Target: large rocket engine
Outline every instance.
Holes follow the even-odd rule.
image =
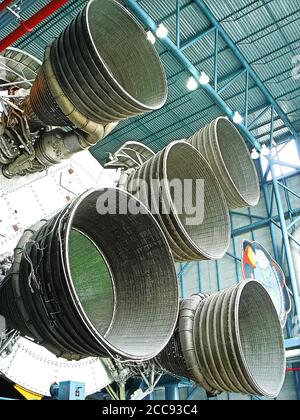
[[[97,143],[109,134],[120,121],[160,108],[165,104],[167,97],[167,86],[166,77],[158,55],[152,44],[147,39],[145,32],[133,16],[118,2],[111,0],[91,0],[77,17],[52,44],[47,47],[42,65],[27,54],[13,50],[7,50],[1,58],[3,73],[0,78],[8,88],[1,93],[2,113],[0,123],[0,162],[3,166],[2,173],[8,178],[42,171]]]

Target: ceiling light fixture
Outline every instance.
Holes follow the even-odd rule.
[[[147,30],[147,38],[150,43],[154,45],[156,42],[156,38],[154,34],[149,30],[148,32]]]
[[[201,85],[205,85],[209,84],[210,80],[209,76],[204,72],[201,72],[201,75],[199,81]]]
[[[233,118],[233,122],[238,125],[243,123],[243,118],[239,112],[235,112]]]
[[[195,91],[198,87],[199,86],[198,83],[194,77],[190,77],[188,80],[187,85],[187,89],[190,91]]]
[[[156,36],[161,39],[164,38],[166,38],[168,35],[168,30],[165,25],[161,23],[158,27],[156,32]]]

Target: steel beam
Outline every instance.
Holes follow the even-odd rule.
[[[181,35],[180,33],[181,29],[180,24],[180,0],[176,0],[176,42],[177,48],[181,49],[180,48],[180,44],[181,42],[180,35]]]
[[[273,190],[272,188],[271,198],[269,192],[269,188],[267,184],[263,182],[262,185],[262,189],[266,207],[268,218],[270,221],[273,215],[273,200],[274,194],[273,195]],[[279,264],[280,262],[280,256],[277,241],[275,229],[274,225],[268,221],[273,248],[275,259]],[[262,180],[263,178],[262,159],[260,157],[259,167],[260,175]]]
[[[189,267],[190,267],[191,263],[187,263],[183,264],[181,262],[180,267],[180,272],[178,273],[178,277],[182,276]]]
[[[250,215],[248,214],[243,213],[236,211],[231,211],[231,214],[235,216],[246,217],[246,218],[250,218]],[[254,215],[251,213],[251,217],[252,219],[265,220],[265,217]]]
[[[247,72],[245,71],[247,70],[243,69],[238,72],[238,73],[234,75],[235,76],[228,81],[222,88],[218,89],[219,96],[222,93],[233,84],[241,77]]]
[[[283,179],[286,180],[291,178],[295,178],[293,177],[300,175],[300,171],[296,170],[296,171],[291,173],[280,176],[278,176],[278,181],[282,181]],[[264,180],[264,183],[268,185],[272,184],[272,180],[271,179],[269,180]]]
[[[248,128],[250,129],[250,128],[254,129],[257,127],[253,127],[255,124],[257,122],[268,112],[271,107],[271,105],[267,105],[269,106],[266,106],[264,110],[256,117],[255,118],[251,123]]]
[[[199,389],[198,386],[195,385],[191,390],[190,392],[187,396],[186,400],[188,401],[193,400],[194,396],[195,396]]]
[[[184,287],[183,272],[184,274],[185,268],[183,268],[188,266],[188,264],[187,263],[184,267],[182,263],[180,263],[180,271],[177,277],[178,277],[179,281],[181,296],[181,297],[183,300],[185,296]]]
[[[180,400],[179,392],[179,388],[178,384],[174,384],[170,385],[167,385],[165,388],[165,399],[168,401],[176,401]]]
[[[300,199],[300,195],[296,193],[296,192],[292,190],[288,187],[280,182],[278,182],[279,185],[291,194]]]
[[[221,37],[224,41],[229,47],[241,63],[247,70],[250,76],[268,100],[287,127],[291,132],[297,142],[300,142],[298,136],[297,132],[288,118],[282,109],[276,101],[270,92],[264,84],[257,75],[251,66],[245,58],[234,42],[229,36],[215,17],[209,8],[203,0],[194,0],[196,4],[212,25],[217,28]]]
[[[248,213],[250,221],[250,223],[253,223],[253,220],[251,210],[252,209],[248,208]],[[254,231],[251,231],[251,238],[254,243],[255,240],[255,236]]]
[[[197,80],[199,80],[201,75],[199,71],[168,36],[160,40],[167,49],[172,52],[174,56],[189,73]],[[132,11],[141,22],[155,34],[158,28],[157,24],[137,2],[136,0],[124,0],[125,5]],[[201,85],[202,87],[209,96],[222,110],[228,117],[232,122],[235,112],[227,104],[218,94],[215,90],[209,83],[205,85]],[[239,129],[252,144],[257,150],[261,150],[261,145],[255,138],[252,134],[243,124],[239,124]]]
[[[281,196],[280,191],[280,187],[278,183],[274,166],[273,162],[271,160],[270,165],[270,169],[272,176],[275,197],[279,214],[280,226],[283,238],[285,249],[286,255],[286,259],[289,271],[292,288],[294,296],[295,310],[298,317],[298,321],[300,322],[300,298],[297,279],[290,245],[289,233],[287,229],[285,217],[285,213],[283,208]]]
[[[215,47],[214,66],[214,88],[215,92],[218,92],[218,63],[219,45],[219,33],[218,28],[215,28]]]
[[[221,274],[220,267],[220,263],[217,259],[216,263],[216,267],[217,281],[217,285],[218,291],[221,291]]]
[[[247,233],[251,232],[252,229],[254,231],[262,228],[267,227],[273,222],[274,223],[275,222],[276,223],[280,221],[278,214],[277,216],[269,217],[271,218],[268,217],[263,220],[259,220],[259,221],[252,224],[235,229],[232,232],[232,237],[240,236]],[[300,214],[300,208],[292,210],[292,214],[296,216]],[[285,212],[285,218],[289,218],[289,212]]]
[[[194,45],[198,42],[202,40],[203,38],[207,36],[211,33],[215,31],[215,29],[216,28],[212,27],[207,30],[199,34],[198,34],[187,40],[181,45],[181,51],[183,51],[188,48],[189,48]]]
[[[298,216],[294,221],[290,223],[290,225],[286,228],[289,230],[291,230],[296,224],[300,222],[300,216]]]
[[[240,236],[244,234],[248,233],[252,230],[257,230],[266,227],[270,224],[271,220],[270,218],[266,218],[265,220],[262,220],[249,225],[238,228],[233,230],[232,233],[232,237]]]
[[[198,280],[198,289],[201,294],[202,290],[202,283],[201,268],[200,262],[199,261],[195,264],[197,264],[197,268]]]
[[[283,167],[292,168],[290,169],[300,170],[300,165],[293,164],[285,162],[278,160],[276,160],[272,159],[272,161],[274,165],[278,165]]]
[[[237,258],[237,246],[235,237],[232,237],[232,242],[234,255],[228,252],[227,255],[228,255],[234,258],[235,262],[236,280],[238,284],[240,281],[240,264],[241,260],[238,256]],[[234,225],[233,216],[231,212],[230,217],[232,229],[234,229]]]
[[[249,88],[250,78],[249,73],[250,72],[246,71],[245,94],[245,127],[248,128],[249,108]]]

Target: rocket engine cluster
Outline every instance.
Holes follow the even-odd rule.
[[[151,363],[157,372],[166,372],[193,380],[212,393],[226,391],[272,397],[279,395],[285,376],[285,357],[283,335],[278,315],[266,290],[256,281],[248,281],[213,295],[196,295],[180,302],[175,262],[221,259],[229,249],[231,236],[230,209],[255,206],[260,197],[258,176],[246,144],[238,130],[227,118],[220,117],[189,139],[174,142],[157,154],[148,153],[148,159],[129,171],[124,183],[117,188],[96,189],[88,191],[71,202],[50,220],[40,221],[25,231],[14,253],[11,267],[0,279],[0,314],[5,317],[7,330],[16,332],[42,346],[57,356],[69,360],[80,360],[90,357],[108,358],[130,368]],[[0,162],[4,177],[12,178],[42,171],[97,143],[110,133],[120,121],[161,108],[167,101],[167,81],[160,58],[136,19],[119,2],[92,0],[47,49],[42,64],[20,51],[8,50],[1,59],[7,62],[7,83],[14,83],[15,69],[25,68],[29,75],[12,90],[9,98],[3,99],[0,126]],[[190,224],[190,216],[198,205],[202,219]],[[178,180],[182,187],[179,195],[175,192]]]

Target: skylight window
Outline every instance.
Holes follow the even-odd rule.
[[[273,159],[293,165],[300,165],[300,161],[296,143],[294,139],[289,142],[272,148],[272,155]],[[288,167],[283,166],[279,164],[274,166],[275,172],[277,177],[280,177],[291,174],[297,171],[296,169]],[[264,176],[268,170],[267,181],[272,180],[272,176],[269,170],[269,162],[267,157],[263,156],[262,159],[263,170]]]

